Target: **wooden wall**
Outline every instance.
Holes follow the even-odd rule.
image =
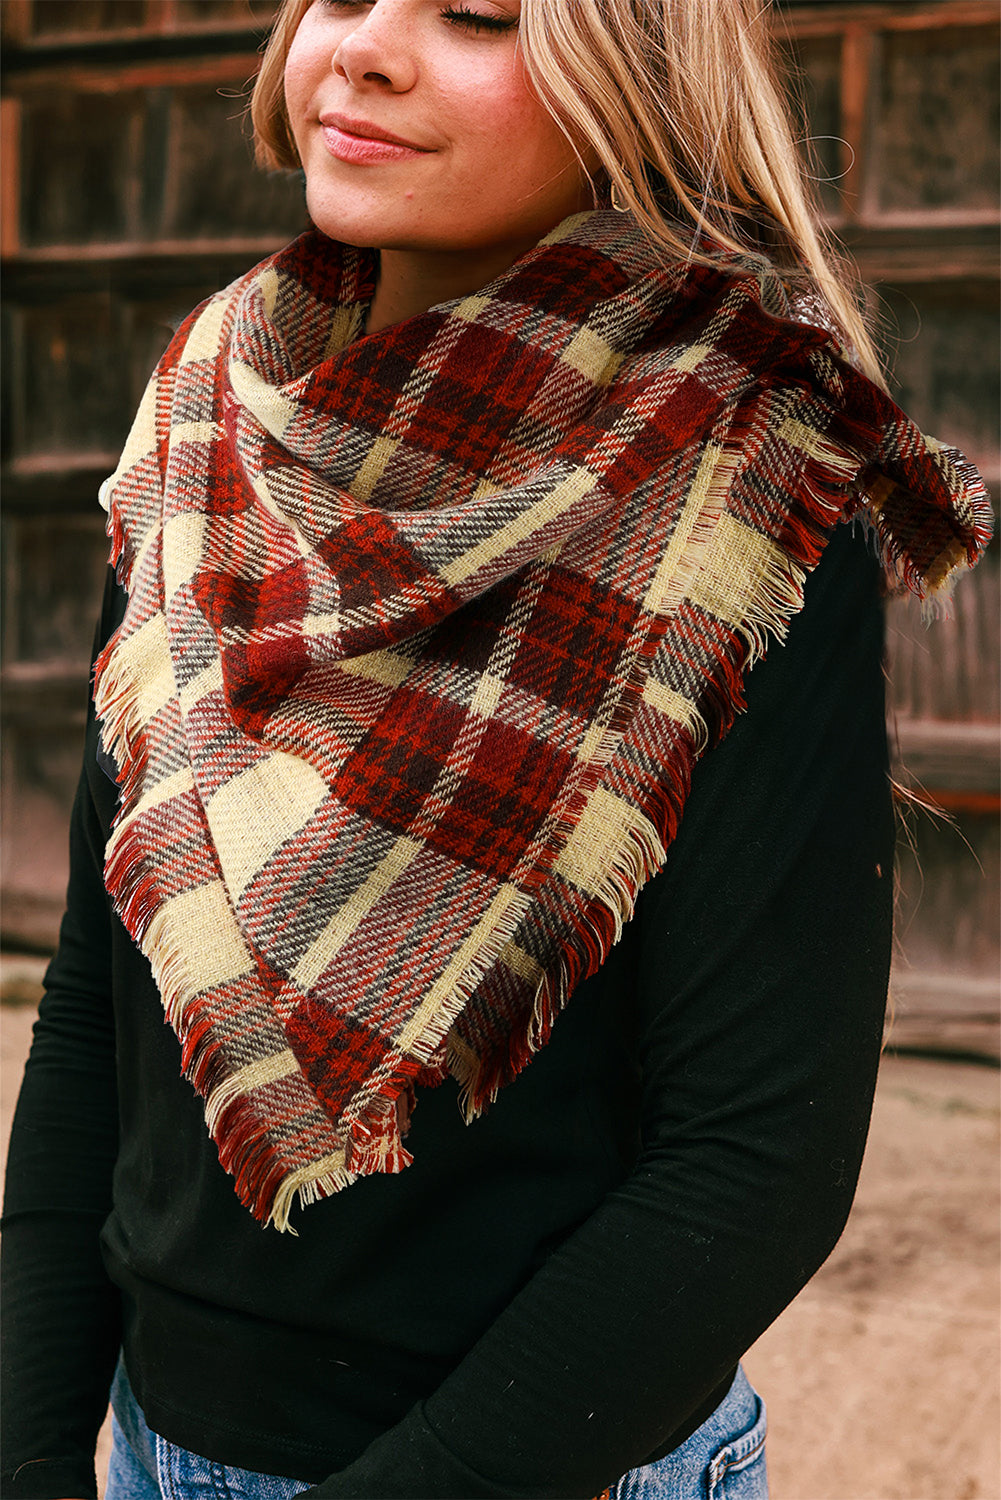
[[[871,287],[872,304],[899,400],[926,431],[964,447],[988,479],[997,505],[1001,471],[999,335],[999,25],[996,5],[950,0],[932,4],[794,5],[785,12],[783,29],[798,70],[805,133],[814,139],[825,209]],[[912,811],[899,844],[899,949],[894,973],[895,1035],[904,1042],[997,1048],[999,948],[999,550],[996,538],[983,565],[959,586],[951,617],[927,626],[915,601],[894,601],[888,609],[890,726],[898,779],[944,810],[945,817]]]
[[[300,179],[253,171],[243,111],[260,41],[274,6],[258,0],[2,0],[5,56],[2,145],[4,296],[4,798],[3,933],[8,944],[45,949],[53,941],[65,876],[65,819],[77,772],[92,627],[107,552],[96,488],[113,466],[146,377],[175,323],[195,302],[297,232],[305,222]],[[777,28],[796,65],[804,135],[813,139],[825,210],[860,262],[901,398],[925,429],[964,446],[998,490],[1001,473],[998,409],[998,18],[994,0],[886,4],[791,4],[777,14]],[[891,723],[901,779],[926,790],[952,822],[918,816],[912,824],[921,864],[901,842],[901,952],[894,984],[905,1035],[932,1020],[957,1040],[997,1018],[998,926],[998,548],[961,587],[953,617],[927,630],[912,606],[895,602],[890,609]]]

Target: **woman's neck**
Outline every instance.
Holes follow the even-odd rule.
[[[498,276],[531,247],[534,242],[495,246],[488,249],[447,252],[429,252],[398,250],[381,250],[378,280],[366,323],[366,333],[373,333],[426,311],[437,304],[467,295],[483,287]]]

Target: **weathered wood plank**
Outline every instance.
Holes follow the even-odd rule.
[[[0,103],[0,257],[13,257],[21,248],[19,185],[21,180],[21,102],[14,98],[4,98]]]
[[[985,799],[995,799],[1001,794],[1001,725],[987,723],[983,724],[901,719],[896,719],[891,726],[891,739],[894,744],[897,776],[907,785],[928,789],[934,799],[937,791],[970,791],[983,794]],[[983,805],[995,805],[988,800]]]
[[[775,21],[779,32],[796,36],[815,36],[841,32],[846,26],[858,24],[886,30],[911,31],[982,25],[997,20],[997,8],[993,0],[936,0],[936,4],[923,0],[888,0],[881,4],[797,4],[793,2],[782,5]]]

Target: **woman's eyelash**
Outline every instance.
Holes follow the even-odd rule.
[[[517,24],[516,19],[497,16],[491,16],[469,9],[465,4],[455,4],[449,6],[441,12],[443,18],[474,31],[504,32],[513,29]]]
[[[485,31],[500,33],[515,29],[518,23],[515,18],[488,15],[471,9],[463,3],[451,4],[440,12],[445,20],[473,31]],[[345,10],[370,7],[375,0],[320,0],[325,8]]]

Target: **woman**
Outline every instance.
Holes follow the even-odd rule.
[[[92,1446],[120,1346],[109,1495],[403,1496],[764,1496],[764,1411],[737,1362],[832,1249],[846,1217],[862,1153],[879,1048],[889,953],[892,829],[886,777],[876,568],[843,518],[862,516],[895,578],[932,593],[978,556],[986,537],[984,489],[954,453],[922,439],[881,390],[865,327],[821,246],[767,64],[761,28],[736,0],[678,0],[671,5],[525,0],[290,0],[280,15],[256,87],[254,117],[263,161],[304,168],[313,231],[193,313],[160,363],[106,496],[119,578],[106,595],[86,763],[75,813],[69,906],[19,1106],[6,1205],[9,1496],[93,1495]],[[744,682],[747,667],[791,621],[787,640]]]

